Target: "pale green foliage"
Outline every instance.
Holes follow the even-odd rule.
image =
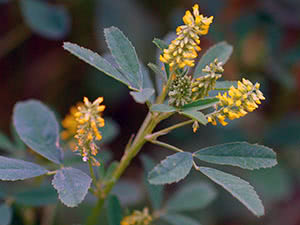
[[[191,169],[193,165],[193,158],[191,153],[185,152],[180,152],[169,156],[158,164],[149,174],[149,182],[152,184],[167,184],[175,182],[177,182],[187,176]]]
[[[78,205],[78,204],[82,202],[87,193],[92,181],[90,177],[81,171],[77,169],[73,168],[64,168],[59,170],[58,170],[54,177],[52,181],[53,186],[57,190],[59,199],[67,206],[70,207],[74,207]]]
[[[238,177],[232,175],[212,168],[204,167],[200,167],[199,170],[209,178],[213,181],[221,186],[230,193],[249,209],[251,212],[257,216],[261,216],[264,215],[264,208],[261,201],[252,186],[247,182]]]
[[[0,180],[12,181],[21,180],[22,180],[39,176],[47,173],[49,171],[42,167],[33,163],[28,162],[21,160],[9,158],[1,156],[0,157]]]
[[[172,106],[170,106],[166,104],[156,104],[151,107],[151,111],[156,112],[175,112],[176,110],[176,108]]]
[[[207,119],[203,113],[199,111],[189,110],[185,110],[179,113],[181,114],[192,119],[197,121],[204,125],[206,125],[208,123]]]
[[[277,164],[276,157],[276,153],[271,149],[267,147],[259,145],[255,145],[244,142],[236,142],[234,143],[230,143],[219,145],[214,146],[202,149],[194,153],[195,157],[203,161],[223,165],[228,165],[237,166],[246,169],[251,169],[249,170],[255,169],[266,168],[271,167]]]
[[[51,161],[55,163],[60,164],[62,159],[62,155],[61,150],[59,144],[59,135],[58,124],[54,115],[45,105],[38,101],[34,100],[30,100],[26,101],[17,103],[14,109],[13,118],[14,124],[17,132],[21,139],[33,150]]]

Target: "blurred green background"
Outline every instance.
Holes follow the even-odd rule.
[[[18,101],[31,98],[39,99],[51,107],[61,120],[68,112],[70,107],[86,96],[92,100],[99,96],[104,96],[104,104],[108,106],[104,114],[119,123],[120,133],[108,146],[115,159],[120,159],[126,141],[138,128],[147,112],[147,106],[136,104],[128,93],[127,87],[106,76],[63,50],[63,41],[70,41],[98,52],[103,56],[107,51],[104,39],[103,29],[112,25],[120,28],[132,42],[144,64],[157,61],[157,50],[152,41],[154,37],[162,38],[181,24],[185,10],[198,3],[202,14],[209,16],[213,14],[214,20],[208,35],[201,38],[202,55],[209,46],[224,40],[234,46],[233,55],[226,65],[223,77],[227,80],[237,80],[244,77],[254,82],[260,82],[266,99],[259,109],[243,118],[232,122],[226,127],[214,127],[210,125],[201,128],[195,135],[190,127],[185,127],[163,138],[186,150],[194,151],[206,146],[233,141],[245,141],[266,145],[272,148],[278,153],[279,165],[275,168],[246,173],[236,169],[233,172],[250,180],[260,196],[266,208],[266,215],[258,220],[227,193],[218,188],[220,193],[214,203],[204,210],[193,212],[194,216],[203,224],[226,225],[295,225],[300,224],[300,100],[300,0],[174,0],[48,0],[0,0],[0,94],[2,103],[0,109],[0,131],[10,135],[11,117],[14,104]],[[123,203],[127,206],[145,206],[145,191],[142,184],[143,168],[138,157],[127,171],[122,189]],[[56,209],[57,215],[53,220],[54,224],[80,224],[89,209],[89,204],[85,203],[74,209],[69,209],[59,203]],[[43,218],[51,208],[44,209],[40,207],[33,209],[22,206],[25,216],[34,217],[34,224],[42,224]],[[169,153],[149,144],[142,151],[146,154],[152,156],[157,162]],[[169,185],[165,187],[170,195],[179,185]],[[181,117],[174,117],[171,121],[166,122],[160,127],[179,121]],[[191,176],[186,180],[202,180],[199,175]],[[16,212],[14,224],[22,224]]]

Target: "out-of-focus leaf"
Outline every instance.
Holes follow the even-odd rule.
[[[57,191],[58,192],[58,196],[62,203],[69,207],[74,207],[81,203],[84,199],[86,195],[91,184],[92,180],[89,176],[80,170],[73,168],[68,167],[70,168],[63,168],[57,171],[52,181],[52,184]]]
[[[26,150],[26,146],[23,142],[19,136],[13,123],[11,123],[11,130],[10,128],[13,137],[14,143],[15,148],[18,150]]]
[[[193,183],[187,184],[175,193],[167,203],[166,206],[166,210],[169,211],[184,211],[201,209],[205,207],[214,200],[217,195],[217,193],[215,189],[211,184],[203,182],[196,182],[198,183]]]
[[[225,42],[221,42],[217,44],[208,49],[206,53],[202,56],[196,67],[194,74],[195,79],[196,78],[205,75],[205,74],[202,70],[208,65],[213,62],[217,57],[218,59],[218,61],[223,63],[224,65],[232,54],[233,48],[232,46]]]
[[[168,48],[168,44],[163,40],[156,38],[154,38],[153,43],[162,51],[167,48]]]
[[[144,181],[149,198],[154,209],[160,209],[161,205],[162,205],[163,195],[163,186],[156,185],[152,185],[148,182],[147,175],[155,166],[155,162],[149,157],[145,155],[144,154],[141,158],[145,170]]]
[[[109,225],[120,225],[120,223],[122,219],[122,211],[120,203],[118,199],[115,195],[111,195],[108,197],[107,208],[108,219]]]
[[[181,109],[183,111],[196,111],[206,109],[213,106],[219,102],[219,99],[217,98],[207,98],[203,99],[200,99],[188,104],[184,105]]]
[[[12,209],[8,206],[5,204],[1,204],[0,207],[0,214],[1,218],[0,221],[0,225],[10,225],[12,218]]]
[[[259,197],[252,186],[247,182],[238,177],[232,175],[212,168],[204,167],[200,167],[199,170],[201,172],[213,181],[221,186],[231,194],[249,209],[253,214],[257,216],[261,216],[264,215],[264,208],[261,201]]]
[[[21,160],[9,158],[1,156],[0,157],[0,180],[14,181],[18,180],[22,180],[39,176],[47,173],[48,171],[42,167],[39,166],[39,165]]]
[[[129,205],[136,204],[142,200],[143,196],[142,191],[140,186],[139,186],[135,183],[129,180],[121,180],[117,182],[117,183],[114,187],[111,193],[117,196],[120,201],[122,205]]]
[[[186,110],[179,113],[181,114],[192,119],[197,121],[204,125],[206,125],[208,122],[205,116],[202,112],[198,111]]]
[[[215,90],[225,91],[229,90],[231,86],[237,87],[237,81],[217,81],[216,83]]]
[[[175,112],[176,110],[176,108],[168,105],[166,104],[156,104],[151,107],[151,111],[158,112]]]
[[[150,74],[148,68],[142,63],[140,63],[142,75],[143,77],[143,89],[149,88],[155,90],[155,87],[153,82],[150,76]],[[153,104],[155,101],[155,92],[149,99],[149,101]]]
[[[9,152],[12,152],[14,149],[15,148],[14,145],[4,133],[0,132],[0,148],[1,150],[5,150]]]
[[[55,190],[52,186],[48,185],[49,186],[42,186],[37,188],[33,188],[22,192],[20,192],[14,195],[15,201],[19,204],[34,207],[38,206],[42,206],[51,204],[55,204],[57,201],[57,194]]]
[[[155,92],[154,89],[150,88],[145,88],[138,92],[135,92],[131,91],[130,94],[134,99],[137,103],[143,104],[151,98]]]
[[[170,156],[169,156],[158,164],[148,175],[148,179],[151,184],[168,184],[172,183],[177,182],[186,177],[189,173],[193,165],[193,157],[191,153],[187,152],[179,152]]]
[[[103,138],[102,138],[100,143],[103,144],[108,143],[112,141],[118,136],[120,129],[119,125],[113,120],[110,118],[105,118],[105,125],[104,127],[100,128],[101,133]]]
[[[22,14],[26,23],[32,30],[40,35],[50,39],[61,39],[69,32],[71,24],[71,19],[69,14],[67,10],[62,6],[48,4],[47,1],[33,0],[21,0],[21,8]]]
[[[118,161],[113,161],[109,166],[106,171],[104,180],[109,180],[111,177],[115,169],[118,167],[119,163]]]
[[[213,146],[201,149],[194,153],[194,157],[206,162],[223,165],[229,165],[241,167],[241,168],[253,170],[254,169],[266,168],[275,166],[277,163],[276,157],[276,153],[271,149],[267,147],[260,145],[254,144],[250,144],[246,142],[232,142],[234,143],[229,143],[218,145]]]
[[[62,159],[62,153],[59,144],[59,133],[58,124],[55,117],[54,113],[49,110],[47,106],[40,102],[35,100],[27,100],[29,101],[19,102],[15,105],[14,110],[13,117],[14,125],[18,134],[23,141],[33,150],[39,154],[43,156],[49,160],[55,163],[60,164]]]
[[[76,44],[65,42],[63,46],[65,50],[69,51],[71,53],[92,66],[101,71],[107,75],[115,79],[128,86],[130,89],[134,90],[138,90],[140,89],[136,85],[131,83],[125,76],[114,67],[106,60],[98,54],[88,49],[81,47]]]
[[[152,63],[148,63],[148,66],[155,74],[157,76],[161,79],[163,80],[161,81],[166,83],[167,82],[166,77],[164,72],[163,74],[163,72],[157,65]]]
[[[269,202],[273,202],[281,200],[288,198],[288,197],[292,191],[293,187],[292,186],[292,177],[289,175],[287,170],[282,167],[278,166],[275,167],[269,170],[259,170],[252,173],[251,173],[249,178],[251,182],[261,194],[262,195],[264,199],[268,200]]]
[[[126,78],[134,84],[136,89],[141,89],[143,84],[143,79],[141,71],[140,65],[135,49],[131,43],[125,35],[118,28],[114,27],[104,29],[104,32],[107,44],[112,54],[120,68],[124,74]]]
[[[167,214],[165,215],[164,215],[160,218],[162,219],[168,223],[172,225],[199,225],[201,224],[197,221],[189,217],[178,214]]]

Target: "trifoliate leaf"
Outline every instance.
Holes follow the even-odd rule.
[[[193,158],[191,153],[187,152],[180,152],[167,157],[167,158],[162,161],[149,173],[148,178],[149,182],[152,184],[167,184],[175,182],[177,182],[182,179],[186,177],[190,171],[193,165]]]
[[[83,201],[86,195],[91,184],[92,180],[89,176],[80,170],[73,168],[68,167],[70,168],[65,168],[58,170],[54,177],[52,181],[52,184],[56,190],[57,190],[59,199],[67,206],[70,207],[74,207],[76,206]]]
[[[130,94],[134,99],[137,103],[143,104],[150,99],[153,95],[155,91],[153,90],[155,89],[149,88],[145,88],[138,92],[131,91]]]
[[[0,157],[0,180],[14,181],[27,179],[39,176],[47,173],[49,171],[40,166],[39,165],[21,160],[9,158],[1,156]]]
[[[253,214],[257,216],[261,216],[264,215],[264,208],[261,201],[259,197],[252,186],[247,182],[238,177],[232,175],[212,168],[204,167],[200,167],[199,170],[200,171],[209,178],[213,181],[221,186],[236,198],[250,210]]]
[[[188,104],[184,105],[181,109],[183,111],[191,110],[193,111],[197,111],[209,108],[215,105],[219,102],[219,99],[217,98],[203,98],[205,99],[200,99]]]
[[[40,102],[35,100],[27,100],[29,101],[19,102],[15,105],[14,110],[13,117],[14,125],[18,134],[24,143],[30,147],[34,151],[43,156],[49,160],[55,163],[60,164],[62,159],[62,153],[59,144],[59,131],[58,124],[55,117],[54,113],[49,110],[47,106]]]
[[[276,157],[276,153],[271,149],[267,147],[255,144],[251,144],[244,142],[234,142],[232,143],[222,144],[201,149],[193,154],[197,158],[203,161],[223,165],[229,165],[241,167],[241,168],[253,170],[253,169],[266,168],[275,166],[277,163]]]
[[[166,104],[156,104],[151,107],[151,111],[156,112],[175,112],[177,109],[174,107],[170,106]]]

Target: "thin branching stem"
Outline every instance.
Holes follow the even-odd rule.
[[[154,144],[158,145],[165,148],[169,149],[173,151],[180,152],[184,152],[183,150],[175,146],[159,141],[155,140],[150,140],[148,141]]]

